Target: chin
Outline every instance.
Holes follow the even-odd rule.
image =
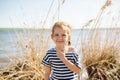
[[[63,43],[60,43],[56,45],[60,46],[65,46],[65,44]]]

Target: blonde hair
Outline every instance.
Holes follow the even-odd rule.
[[[67,32],[70,36],[71,38],[71,34],[72,30],[70,25],[64,22],[57,22],[53,25],[52,30],[52,35],[54,33],[54,29],[57,27],[61,28],[62,29],[65,27],[67,27]],[[68,45],[71,45],[71,42],[69,40]]]

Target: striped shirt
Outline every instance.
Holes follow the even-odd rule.
[[[45,56],[42,61],[42,64],[46,66],[48,66],[52,68],[51,80],[78,80],[78,75],[72,71],[68,69],[62,61],[57,57],[56,53],[56,49],[54,48],[50,48],[52,49],[48,50]],[[79,65],[81,65],[79,61],[79,57],[77,53],[75,52],[70,52],[66,54],[65,53],[66,58],[74,64],[80,68],[81,66]]]

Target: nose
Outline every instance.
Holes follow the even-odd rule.
[[[62,36],[58,36],[58,39],[62,39],[63,37]]]

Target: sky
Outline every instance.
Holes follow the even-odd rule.
[[[97,18],[96,17],[100,12],[101,7],[105,4],[106,0],[0,0],[0,28],[6,28],[4,27],[11,28],[23,28],[21,27],[27,28],[25,27],[29,28],[34,27],[39,28],[45,26],[46,28],[50,28],[54,23],[54,22],[59,21],[63,21],[68,23],[76,28],[80,28],[81,27],[90,20],[93,19]],[[120,17],[119,13],[120,15],[120,0],[112,0],[112,4],[106,11],[105,18],[102,23],[103,25],[101,26],[105,27],[109,26],[111,24],[111,20],[115,19],[119,17]],[[119,25],[120,25],[120,23],[116,24]],[[120,27],[120,26],[116,26],[119,27]]]

